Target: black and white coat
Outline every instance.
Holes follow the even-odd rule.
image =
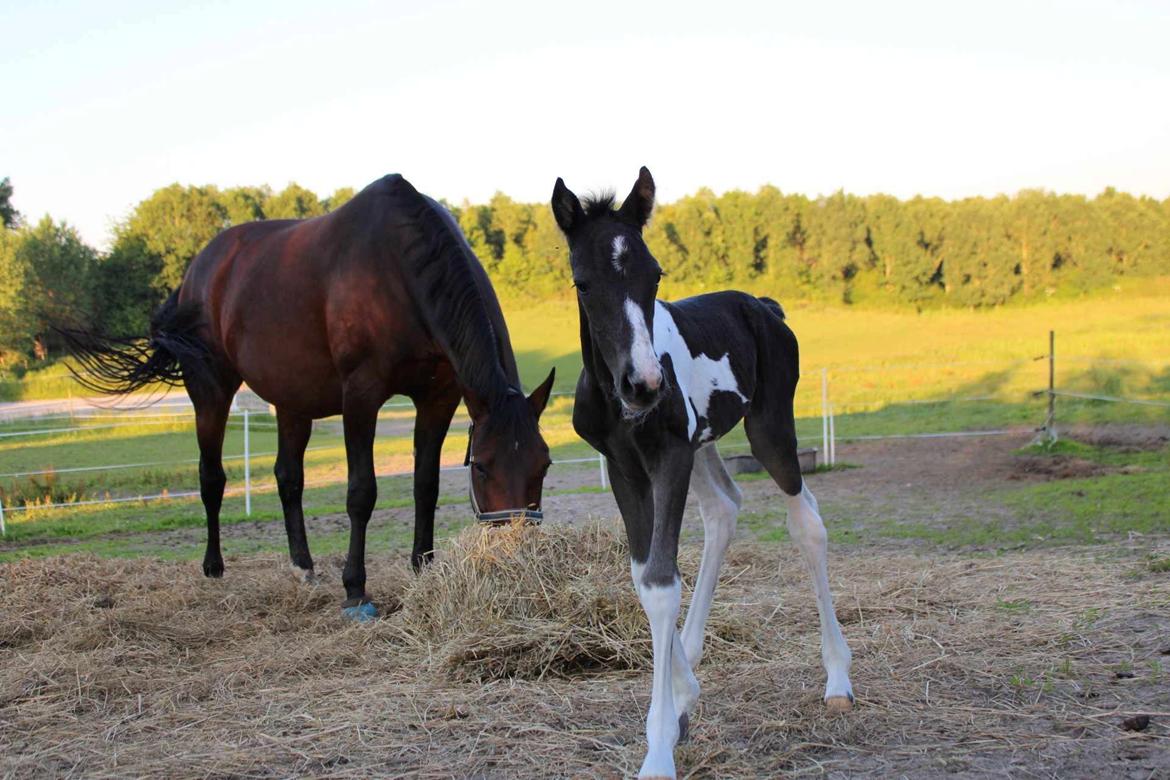
[[[621,209],[613,209],[612,197],[587,200],[584,206],[559,178],[551,201],[555,217],[567,239],[579,306],[583,370],[578,382],[573,420],[576,431],[607,458],[609,474],[629,539],[632,577],[651,626],[654,660],[652,696],[647,721],[647,751],[640,777],[675,777],[673,747],[685,732],[700,691],[693,671],[701,658],[704,630],[723,557],[733,535],[742,494],[725,469],[714,443],[743,419],[752,450],[787,496],[788,526],[810,569],[822,627],[822,651],[827,677],[824,699],[832,710],[847,710],[854,699],[848,674],[851,657],[835,617],[827,576],[826,533],[813,495],[804,484],[797,461],[793,398],[798,378],[798,344],[775,301],[732,291],[708,293],[672,303],[656,300],[661,270],[640,235],[653,207],[654,183],[645,167]],[[698,496],[704,529],[704,552],[682,633],[676,630],[682,593],[676,554],[686,498],[692,487]]]

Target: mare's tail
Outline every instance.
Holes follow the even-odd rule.
[[[107,336],[96,331],[79,329],[57,329],[78,366],[69,365],[69,369],[79,384],[91,391],[103,394],[127,394],[156,383],[175,386],[194,381],[210,380],[213,376],[210,350],[199,334],[203,322],[201,307],[197,302],[179,304],[177,289],[152,316],[149,338],[120,338]]]

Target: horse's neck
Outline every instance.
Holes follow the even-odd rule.
[[[456,291],[461,300],[456,304],[449,301],[430,303],[430,320],[466,394],[486,407],[493,406],[511,390],[520,388],[515,358],[499,305],[486,280],[480,280],[474,269],[470,269],[473,284],[467,285],[467,279],[450,286],[440,285],[446,294]]]

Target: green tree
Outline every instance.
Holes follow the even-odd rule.
[[[331,211],[335,210],[346,203],[353,198],[356,193],[352,187],[342,187],[335,190],[324,202],[324,207],[326,211]]]
[[[25,272],[21,304],[24,310],[23,323],[29,330],[36,358],[43,359],[51,349],[59,346],[52,330],[53,326],[81,324],[92,320],[94,307],[93,284],[98,253],[83,242],[75,230],[63,222],[58,223],[46,216],[36,225],[23,231],[16,253]]]
[[[0,182],[0,227],[7,229],[17,227],[20,220],[20,215],[15,209],[11,201],[13,193],[13,188],[8,177],[4,177]]]
[[[184,186],[174,184],[157,191],[137,206],[125,223],[116,230],[115,251],[122,241],[138,241],[144,249],[157,257],[159,270],[153,282],[154,288],[164,295],[177,288],[190,261],[218,233],[229,224],[228,212],[220,199],[220,193],[214,187]]]
[[[232,226],[266,218],[266,203],[272,196],[270,189],[266,187],[253,187],[245,186],[228,189],[219,194],[218,199],[227,220]]]
[[[280,192],[271,196],[264,205],[265,216],[269,219],[302,219],[318,216],[326,213],[326,209],[315,193],[293,182]]]

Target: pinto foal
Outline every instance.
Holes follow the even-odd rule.
[[[675,777],[673,747],[685,732],[700,691],[694,672],[702,654],[704,630],[722,560],[734,532],[742,495],[725,468],[714,444],[742,418],[754,454],[787,496],[788,527],[810,570],[822,628],[822,656],[828,679],[823,699],[832,712],[851,709],[853,696],[848,675],[851,655],[835,617],[827,574],[826,533],[814,497],[804,483],[798,465],[793,403],[798,376],[798,344],[777,302],[733,291],[705,294],[671,303],[655,300],[662,270],[643,242],[642,231],[653,209],[655,184],[644,166],[631,192],[618,210],[610,197],[587,199],[584,206],[559,178],[552,197],[554,217],[567,239],[579,307],[583,370],[578,382],[573,420],[576,431],[607,458],[609,474],[628,536],[634,585],[650,622],[653,647],[653,686],[647,721],[648,749],[639,777]],[[682,592],[676,554],[686,498],[692,484],[698,496],[704,529],[704,549],[692,601],[681,634],[676,630]]]

